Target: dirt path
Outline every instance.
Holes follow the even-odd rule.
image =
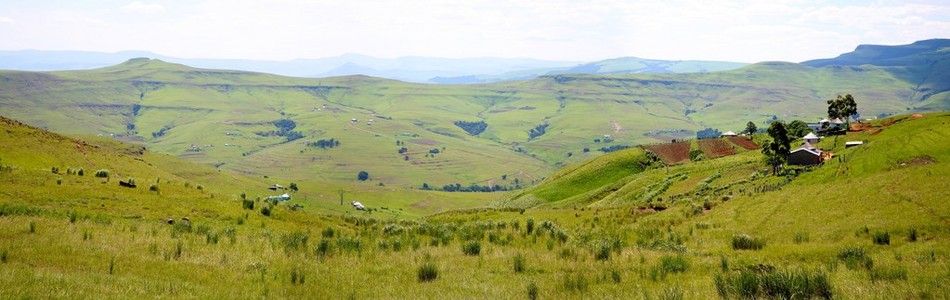
[[[616,120],[611,120],[611,124],[614,128],[614,133],[616,134],[620,133],[623,129],[620,125]]]
[[[347,122],[347,125],[352,128],[355,129],[369,133],[380,136],[383,136],[383,134],[366,129],[355,126],[353,122]]]

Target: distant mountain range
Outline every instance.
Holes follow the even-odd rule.
[[[18,51],[0,51],[0,69],[32,71],[74,70],[91,69],[115,65],[133,58],[145,57],[202,68],[252,71],[298,77],[320,78],[337,76],[362,75],[419,83],[460,84],[483,83],[531,79],[546,75],[565,74],[613,74],[710,72],[736,69],[748,65],[744,63],[705,61],[675,61],[655,60],[627,57],[587,63],[576,61],[556,61],[518,58],[471,58],[455,59],[424,57],[403,57],[391,59],[379,58],[356,54],[348,54],[335,57],[281,61],[225,59],[196,59],[171,57],[145,51],[126,51],[111,53],[76,51],[57,51],[22,50]]]

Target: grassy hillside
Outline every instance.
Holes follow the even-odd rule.
[[[946,52],[935,52],[939,61],[904,60],[902,65],[875,66],[871,65],[811,67],[794,63],[764,62],[725,72],[677,74],[594,75],[556,75],[525,81],[472,85],[436,85],[414,84],[359,76],[318,79],[305,79],[236,71],[200,69],[141,58],[112,67],[82,71],[46,72],[0,71],[0,105],[6,115],[58,132],[111,136],[142,143],[150,149],[229,171],[250,175],[353,184],[359,171],[369,172],[372,184],[416,189],[425,184],[436,187],[447,185],[494,185],[516,188],[536,183],[557,168],[591,159],[606,149],[685,138],[706,127],[739,132],[749,120],[764,127],[774,119],[814,121],[826,112],[825,100],[848,92],[856,97],[860,114],[868,116],[947,107],[946,88],[939,79],[949,74],[943,63]],[[486,130],[474,136],[454,124],[458,121],[486,123]],[[331,139],[341,142],[339,147],[323,149],[308,146],[308,142]],[[294,126],[283,131],[274,125],[281,120],[292,120]]]
[[[110,141],[86,141],[62,137],[4,121],[0,181],[0,283],[4,295],[21,298],[134,297],[229,298],[273,297],[382,298],[464,298],[473,296],[500,298],[651,298],[780,297],[793,294],[802,297],[857,299],[880,298],[943,298],[950,297],[946,222],[950,214],[943,202],[950,194],[942,187],[948,178],[950,113],[884,119],[870,130],[819,143],[839,158],[795,176],[749,175],[762,170],[757,151],[668,167],[651,167],[641,149],[619,151],[557,173],[533,190],[567,197],[613,181],[622,187],[595,202],[516,209],[472,209],[447,212],[419,219],[394,218],[387,210],[338,214],[289,209],[287,204],[279,204],[268,217],[261,213],[263,202],[255,202],[254,210],[243,209],[239,198],[227,199],[216,188],[228,183],[186,186],[199,171],[182,172],[176,159]],[[151,181],[151,176],[161,176],[161,194],[112,184],[119,177],[102,178],[50,172],[49,164],[88,165]],[[607,200],[656,177],[671,184],[656,197]],[[844,140],[865,140],[862,147],[843,149]],[[610,179],[583,179],[581,174],[596,174],[599,169]],[[179,167],[177,173],[165,172],[161,160]],[[164,218],[175,218],[174,225],[166,224]],[[222,176],[214,170],[206,178]]]

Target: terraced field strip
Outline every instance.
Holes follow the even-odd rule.
[[[734,150],[732,145],[721,139],[705,139],[701,140],[698,140],[699,147],[702,151],[706,157],[712,158],[716,158],[736,154],[735,150]]]
[[[648,151],[652,152],[662,159],[666,165],[671,165],[689,161],[690,142],[686,141],[687,142],[680,142],[663,144],[653,145],[646,145],[642,147]]]
[[[755,150],[761,148],[756,143],[749,138],[745,137],[728,137],[729,141],[736,145],[742,147],[747,150]]]

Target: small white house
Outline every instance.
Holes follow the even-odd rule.
[[[356,210],[365,210],[365,207],[359,202],[354,201],[352,204]]]
[[[813,133],[808,133],[807,135],[803,137],[803,139],[805,143],[814,144],[819,142],[820,139],[821,138]]]
[[[728,131],[722,134],[723,137],[733,137],[737,136],[736,132]]]

